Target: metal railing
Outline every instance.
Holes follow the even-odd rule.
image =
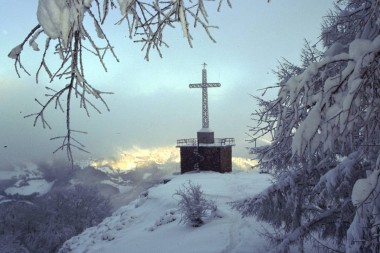
[[[234,138],[215,138],[214,141],[214,143],[199,143],[199,146],[235,146],[235,142]],[[186,146],[198,146],[198,139],[194,138],[190,138],[192,139],[181,139],[177,140],[177,147]]]

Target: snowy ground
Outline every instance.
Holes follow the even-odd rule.
[[[36,165],[32,163],[26,163],[19,166],[15,166],[8,168],[10,169],[0,168],[0,180],[2,180],[14,178],[21,178],[26,175],[27,175],[28,178],[41,178],[42,176],[41,172],[38,170],[37,165]]]
[[[161,184],[151,188],[137,199],[122,207],[96,227],[89,228],[79,235],[67,241],[60,252],[70,252],[115,253],[122,252],[147,253],[152,252],[179,253],[202,253],[223,252],[227,253],[238,252],[265,252],[265,241],[257,234],[262,224],[255,221],[255,218],[242,218],[238,212],[230,208],[229,202],[247,197],[259,192],[269,185],[270,176],[256,173],[239,171],[228,174],[223,174],[208,172],[173,176],[172,180],[165,184]],[[190,181],[194,184],[200,184],[206,198],[214,200],[218,208],[217,216],[207,221],[203,226],[196,228],[178,222],[181,216],[177,209],[177,202],[178,196],[174,196],[174,192]]]
[[[34,180],[28,180],[28,182],[25,186],[20,184],[24,181],[21,180],[16,183],[17,186],[7,188],[5,191],[6,194],[15,195],[13,194],[26,195],[30,195],[34,193],[39,193],[37,194],[42,195],[48,193],[52,187],[54,183],[55,182],[47,182],[46,180],[42,179],[36,179]]]

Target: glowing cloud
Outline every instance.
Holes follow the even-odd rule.
[[[125,150],[121,150],[115,159],[111,159],[97,160],[92,162],[91,166],[98,168],[104,167],[108,167],[113,169],[117,169],[125,171],[129,170],[133,170],[151,165],[177,164],[180,163],[180,156],[179,149],[174,147],[160,147],[148,149],[144,149],[137,147],[130,149]],[[241,157],[233,157],[232,160],[233,167],[239,169],[244,170],[248,170],[258,164],[256,160],[249,159]]]
[[[161,147],[149,149],[144,149],[137,147],[133,147],[135,148],[120,151],[116,159],[97,160],[91,163],[91,166],[98,167],[108,167],[116,169],[125,170],[132,170],[147,166],[151,164],[156,164],[160,165],[170,163],[180,163],[179,150],[174,147]]]

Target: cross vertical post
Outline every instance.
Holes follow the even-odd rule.
[[[208,100],[207,81],[207,70],[205,69],[205,65],[206,65],[204,62],[204,67],[202,70],[202,128],[209,128],[209,124],[208,105]]]
[[[222,85],[219,83],[207,83],[207,76],[206,63],[203,64],[202,75],[202,83],[195,84],[191,84],[190,83],[189,88],[202,88],[202,128],[205,129],[209,128],[209,122],[208,103],[208,92],[207,88],[215,87],[219,87]]]
[[[208,96],[208,88],[216,87],[220,87],[221,83],[208,83],[207,76],[206,63],[204,63],[202,69],[202,78],[201,83],[189,84],[189,88],[202,88],[202,128],[197,133],[197,138],[185,139],[177,140],[177,146],[180,150],[181,170],[181,174],[196,171],[213,171],[223,173],[232,172],[232,148],[235,144],[233,138],[214,138],[214,132],[209,127]]]

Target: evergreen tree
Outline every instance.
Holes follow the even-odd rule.
[[[259,99],[261,110],[257,111],[258,126],[253,128],[253,141],[269,133],[272,137],[271,145],[253,148],[252,151],[256,156],[262,169],[273,174],[275,180],[273,185],[257,196],[234,203],[234,207],[241,211],[244,215],[254,215],[276,228],[276,233],[266,233],[277,245],[271,252],[287,252],[292,247],[298,247],[299,252],[303,252],[305,240],[310,240],[326,250],[353,252],[379,252],[380,230],[379,194],[380,188],[378,181],[380,160],[379,119],[380,100],[379,79],[380,41],[379,2],[375,0],[348,0],[339,2],[334,11],[330,12],[323,25],[321,39],[325,49],[322,55],[307,44],[302,54],[302,66],[298,67],[285,61],[276,72],[279,78],[277,99],[269,101]]]

